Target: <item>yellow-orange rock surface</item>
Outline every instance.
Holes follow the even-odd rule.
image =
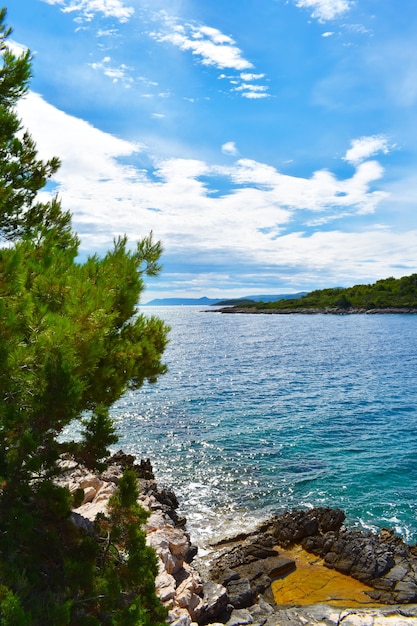
[[[285,552],[280,551],[280,555],[295,559],[296,569],[280,579],[275,580],[272,584],[273,595],[278,605],[295,605],[327,604],[335,606],[353,607],[364,606],[374,607],[378,605],[365,594],[372,588],[356,580],[330,569],[323,565],[323,560],[316,556],[306,552],[301,547],[297,547],[292,550]]]

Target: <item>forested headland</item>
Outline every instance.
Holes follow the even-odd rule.
[[[379,280],[372,284],[360,284],[347,288],[330,288],[312,291],[301,297],[289,299],[284,299],[272,302],[261,302],[243,303],[238,305],[239,310],[270,311],[298,311],[310,309],[315,310],[358,310],[363,311],[391,309],[402,310],[417,309],[417,273],[397,279],[392,277]]]

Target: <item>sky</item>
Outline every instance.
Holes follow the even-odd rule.
[[[417,0],[141,0],[13,0],[5,1],[13,51],[29,48],[33,55],[33,75],[30,92],[17,108],[23,123],[34,136],[41,158],[60,157],[62,165],[42,197],[58,193],[64,209],[72,211],[74,228],[81,238],[80,259],[109,250],[116,236],[127,234],[131,245],[150,232],[163,243],[162,274],[148,281],[143,303],[157,297],[241,297],[249,295],[290,293],[330,287],[344,287],[417,272]]]

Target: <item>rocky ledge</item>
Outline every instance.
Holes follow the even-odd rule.
[[[71,460],[63,461],[61,483],[67,485],[72,492],[81,486],[85,495],[83,504],[72,512],[73,523],[88,532],[97,513],[106,511],[107,504],[125,467],[134,467],[141,493],[139,501],[150,513],[146,526],[148,544],[154,547],[159,557],[159,573],[156,580],[157,593],[169,610],[169,622],[174,626],[236,626],[250,624],[257,626],[294,626],[310,624],[383,626],[388,625],[417,624],[417,550],[386,529],[376,536],[344,528],[344,513],[339,510],[317,508],[309,511],[295,511],[274,517],[258,527],[254,532],[238,536],[213,546],[206,558],[200,560],[185,528],[186,520],[177,515],[178,502],[172,490],[159,487],[154,478],[150,461],[136,463],[134,457],[118,453],[105,473],[94,475]],[[305,550],[323,558],[325,565],[364,582],[372,588],[368,593],[372,600],[390,606],[375,608],[348,608],[323,605],[299,606],[280,606],[276,604],[270,583],[294,570],[296,561],[283,554],[282,549],[301,544]]]

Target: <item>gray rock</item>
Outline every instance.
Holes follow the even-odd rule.
[[[203,589],[203,600],[205,605],[201,617],[201,623],[207,623],[215,621],[222,617],[229,603],[229,599],[227,591],[225,587],[212,581],[204,582]]]
[[[254,626],[263,626],[266,622],[269,616],[273,615],[275,613],[275,609],[261,596],[259,596],[257,604],[256,604],[248,608],[248,610],[252,617]]]
[[[340,509],[320,508],[316,508],[308,511],[292,511],[276,517],[271,520],[270,529],[274,536],[283,547],[288,547],[296,543],[300,543],[304,538],[318,534],[322,535],[331,531],[338,531],[341,527],[345,518],[345,514]]]
[[[407,564],[402,562],[397,564],[391,569],[389,577],[390,579],[399,581],[404,579],[409,572],[410,568]]]
[[[261,543],[262,538],[257,536],[254,538],[250,538],[243,542],[235,543],[236,539],[232,540],[228,546],[222,550],[218,560],[221,564],[221,569],[234,569],[239,566],[262,560],[271,557],[277,556],[277,551],[268,546],[265,546],[263,542]],[[273,536],[265,537],[265,541],[273,542]],[[215,565],[213,565],[213,570],[215,569]]]
[[[290,558],[280,556],[278,552],[274,551],[275,556],[237,567],[235,571],[240,577],[249,579],[252,583],[256,582],[263,577],[268,577],[270,581],[286,574],[295,569],[295,561]]]
[[[306,607],[294,607],[278,611],[267,619],[264,626],[312,626],[316,624],[323,626],[340,626],[341,622],[341,609],[339,609],[323,605],[313,605]]]
[[[217,582],[225,586],[232,580],[236,580],[240,578],[240,574],[235,570],[230,569],[227,566],[225,570],[218,569],[218,576],[216,579]]]
[[[226,623],[226,626],[245,626],[253,623],[253,619],[251,613],[246,609],[234,609],[229,619]]]
[[[395,585],[394,592],[397,603],[409,603],[417,601],[417,583],[415,579],[407,579],[400,581]]]
[[[84,531],[85,533],[90,535],[95,536],[95,530],[93,522],[82,515],[73,511],[70,515],[69,519],[74,526],[79,529]]]
[[[227,586],[227,590],[230,604],[237,609],[250,607],[254,602],[256,596],[255,592],[252,588],[250,583],[248,579],[231,580]]]

